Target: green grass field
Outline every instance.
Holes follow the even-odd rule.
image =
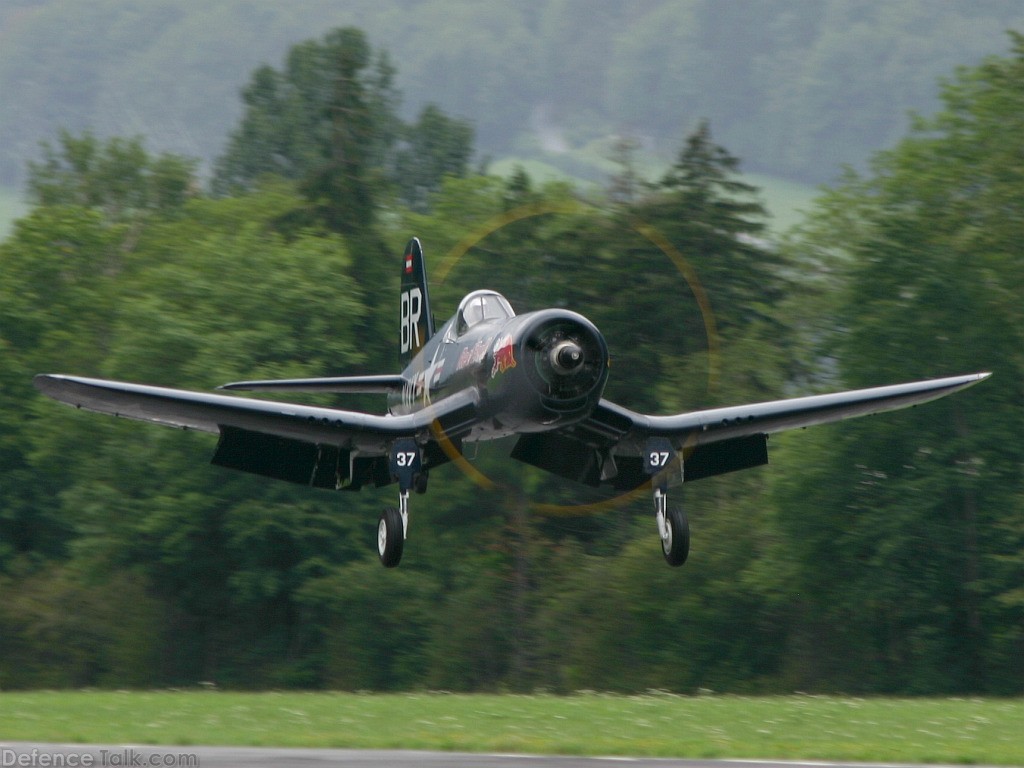
[[[886,762],[1024,765],[1024,700],[958,699],[865,699],[806,696],[764,697],[580,694],[569,696],[296,693],[168,692],[83,692],[0,692],[0,740],[73,743],[426,749],[430,750],[548,754],[811,759]]]

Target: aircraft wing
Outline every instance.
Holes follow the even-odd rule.
[[[387,443],[399,437],[428,437],[436,421],[448,436],[456,438],[472,427],[477,417],[477,394],[471,390],[460,392],[413,414],[401,416],[386,416],[314,406],[266,401],[228,395],[172,389],[107,380],[58,375],[39,375],[33,380],[36,388],[50,397],[82,409],[179,428],[216,433],[234,429],[316,444],[322,443],[379,455],[386,453]]]
[[[989,373],[970,375],[712,409],[665,416],[641,414],[603,399],[587,419],[551,435],[523,435],[513,451],[513,457],[564,477],[593,486],[610,484],[621,490],[633,489],[650,480],[644,460],[670,446],[682,456],[686,482],[768,463],[766,436],[781,431],[806,427],[913,406],[959,391],[989,377]]]
[[[619,442],[637,442],[653,437],[667,438],[678,448],[690,445],[699,445],[805,427],[910,407],[943,397],[968,387],[989,377],[990,373],[974,374],[820,395],[809,396],[744,405],[717,408],[667,416],[656,416],[639,414],[605,400],[601,400],[594,417],[618,423],[623,429]]]

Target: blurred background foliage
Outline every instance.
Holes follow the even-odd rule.
[[[513,4],[498,0],[304,0],[298,4],[238,0],[4,0],[0,16],[0,185],[20,185],[26,157],[34,156],[40,138],[55,138],[57,129],[92,130],[102,137],[143,135],[159,150],[200,159],[206,169],[225,156],[224,136],[248,128],[239,118],[262,98],[266,107],[289,100],[267,69],[286,59],[290,76],[308,72],[309,57],[294,44],[345,27],[359,27],[387,56],[372,63],[381,76],[370,91],[403,95],[399,115],[410,124],[434,102],[446,114],[473,121],[480,153],[494,159],[520,155],[599,182],[593,161],[607,135],[628,135],[664,159],[676,153],[682,133],[701,117],[710,119],[721,142],[746,161],[746,170],[811,183],[830,182],[843,162],[862,166],[876,149],[890,145],[906,132],[908,111],[931,113],[939,106],[934,83],[960,65],[973,66],[1004,49],[1003,30],[1024,27],[1024,10],[1017,0],[905,0],[901,2],[834,0],[670,0],[527,0]],[[299,128],[304,115],[292,111],[276,126],[281,132]],[[399,133],[390,125],[376,140],[392,141]],[[238,101],[239,86],[248,80],[245,100]],[[292,141],[305,142],[312,136],[293,132]]]
[[[280,69],[264,64],[252,72],[234,128],[216,158],[150,152],[144,139],[114,136],[89,118],[115,93],[131,94],[120,68],[91,72],[98,87],[80,105],[91,130],[58,132],[26,170],[29,205],[0,247],[0,687],[218,685],[243,688],[688,691],[1020,694],[1024,689],[1024,320],[1021,316],[1024,223],[1024,39],[1011,33],[1009,52],[948,76],[934,117],[917,119],[899,143],[823,191],[799,227],[780,238],[768,233],[764,203],[708,120],[671,137],[675,151],[660,179],[637,178],[627,144],[598,187],[535,180],[523,169],[501,178],[472,167],[475,137],[508,123],[509,88],[542,88],[525,74],[463,95],[454,118],[443,103],[406,116],[397,97],[428,70],[465,68],[430,56],[468,56],[492,43],[512,57],[544,30],[566,43],[553,64],[579,68],[573,89],[639,98],[638,78],[673,93],[705,90],[721,74],[690,59],[591,73],[564,2],[482,15],[466,39],[432,35],[388,49],[350,26],[292,46]],[[393,490],[335,495],[209,468],[210,437],[81,414],[36,395],[32,374],[58,371],[204,389],[234,379],[394,371],[398,253],[411,234],[425,242],[438,317],[446,317],[464,292],[484,285],[504,292],[519,311],[554,304],[590,315],[607,336],[613,357],[608,396],[633,408],[661,413],[979,370],[996,375],[973,391],[913,411],[771,438],[772,467],[705,481],[680,492],[693,519],[693,553],[683,571],[664,567],[646,496],[594,509],[602,497],[507,460],[508,445],[483,445],[471,458],[494,485],[483,487],[451,466],[432,475],[429,495],[415,500],[407,556],[397,572],[379,568],[373,546],[377,514]],[[132,55],[156,71],[174,40],[211,34],[177,3],[113,14],[115,3],[95,3]],[[854,42],[835,31],[829,48],[811,33],[812,21],[837,25],[838,4],[810,3],[798,36],[792,11],[768,18],[766,41],[793,66],[800,43],[835,58]],[[649,13],[627,18],[620,4],[602,5],[585,20],[596,25],[675,23],[668,4],[652,3]],[[5,20],[29,26],[67,3],[8,7]],[[295,17],[292,9],[220,2],[211,13]],[[688,25],[673,56],[698,57],[703,44]],[[150,99],[193,90],[185,81],[150,82]],[[671,135],[679,120],[622,103]],[[628,36],[610,48],[616,63],[641,55]],[[706,17],[707,4],[691,3],[687,24],[723,25]],[[378,401],[319,396],[318,402],[380,409]],[[912,5],[884,6],[906,28]],[[431,3],[407,3],[412,15],[429,13]],[[775,91],[801,87],[782,77]]]

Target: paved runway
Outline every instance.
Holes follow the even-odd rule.
[[[285,749],[279,748],[68,745],[16,742],[0,742],[0,766],[39,768],[126,768],[158,766],[165,768],[239,768],[269,766],[276,768],[315,768],[319,766],[342,766],[346,768],[507,768],[605,768],[621,765],[631,768],[797,768],[824,766],[831,768],[869,768],[868,764],[816,762],[701,760],[608,757],[604,758],[450,753],[438,752],[328,749]]]

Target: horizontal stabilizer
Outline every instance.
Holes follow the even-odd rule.
[[[227,390],[258,391],[281,391],[323,393],[387,393],[402,389],[406,382],[400,375],[368,375],[358,376],[273,380],[241,381],[223,385],[218,389]]]

